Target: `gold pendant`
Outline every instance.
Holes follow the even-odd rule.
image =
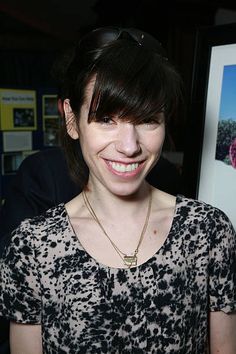
[[[137,264],[137,259],[136,255],[130,256],[125,255],[123,259],[124,260],[124,264],[129,267],[134,266],[138,265]]]

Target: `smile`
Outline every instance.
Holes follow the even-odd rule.
[[[124,164],[110,161],[108,162],[109,164],[112,168],[114,170],[118,172],[122,172],[120,173],[126,172],[130,172],[134,171],[139,167],[139,163]]]

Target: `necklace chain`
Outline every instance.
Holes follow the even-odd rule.
[[[152,194],[150,190],[150,193],[147,212],[144,225],[140,236],[138,244],[133,254],[134,255],[128,255],[120,250],[107,233],[103,226],[99,220],[94,210],[89,201],[85,191],[83,189],[82,193],[83,199],[86,207],[93,218],[97,223],[103,232],[105,236],[106,236],[117,253],[127,267],[129,268],[132,266],[136,266],[137,264],[137,256],[139,249],[144,237],[148,224],[150,216],[151,210],[152,198]]]

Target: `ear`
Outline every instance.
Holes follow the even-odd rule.
[[[78,139],[79,139],[78,126],[77,127],[76,117],[72,110],[71,106],[70,105],[70,101],[69,99],[65,99],[63,103],[63,107],[65,115],[65,120],[67,132],[71,138],[75,140]]]

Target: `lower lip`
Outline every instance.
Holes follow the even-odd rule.
[[[135,170],[131,171],[122,172],[116,171],[116,170],[112,168],[111,164],[106,160],[104,160],[110,172],[111,172],[115,175],[119,176],[120,177],[126,178],[135,177],[140,174],[140,173],[143,169],[144,165],[144,162],[141,163]]]

